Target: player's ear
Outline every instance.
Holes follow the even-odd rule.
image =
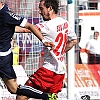
[[[51,5],[48,9],[48,11],[52,11],[53,12],[52,6]]]

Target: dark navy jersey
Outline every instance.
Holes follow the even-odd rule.
[[[11,44],[10,44],[12,36],[13,36],[15,30],[15,26],[19,26],[24,27],[27,21],[28,20],[23,17],[21,17],[12,12],[11,11],[8,7],[7,4],[4,4],[2,8],[0,10],[0,52],[4,52],[11,48]]]

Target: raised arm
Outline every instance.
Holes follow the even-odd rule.
[[[54,48],[54,44],[51,42],[47,42],[44,38],[40,32],[35,26],[36,25],[33,25],[28,22],[27,21],[24,27],[26,28],[19,27],[21,26],[16,26],[15,29],[16,34],[17,32],[20,33],[27,33],[32,32],[44,45],[48,47],[51,47],[52,50]]]
[[[40,41],[44,40],[43,36],[42,35],[38,29],[33,25],[28,22],[25,24],[25,28],[26,28],[32,32]]]
[[[68,52],[76,43],[77,45],[77,39],[73,39],[73,40],[67,42],[67,43],[66,47],[65,52]]]

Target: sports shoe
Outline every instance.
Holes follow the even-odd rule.
[[[56,93],[52,93],[54,94],[48,94],[48,100],[58,100],[58,97]]]
[[[85,100],[90,100],[90,96],[89,95],[85,95],[80,97],[82,98],[80,99]]]

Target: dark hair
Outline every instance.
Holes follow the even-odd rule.
[[[94,36],[97,32],[99,36],[99,32],[97,30],[96,32],[95,30],[94,34]]]
[[[40,0],[40,2],[44,1],[44,5],[46,8],[50,8],[48,7],[52,6],[52,8],[54,11],[56,15],[58,12],[59,4],[58,0]]]

